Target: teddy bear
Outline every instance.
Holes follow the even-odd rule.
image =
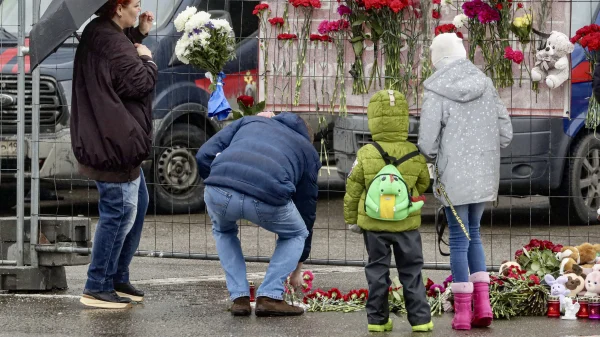
[[[516,262],[512,261],[505,261],[507,260],[503,261],[499,269],[499,274],[503,275],[504,276],[508,276],[510,272],[511,268],[515,267],[520,268],[522,267]]]
[[[568,36],[560,32],[553,31],[549,34],[543,34],[547,39],[546,43],[536,54],[536,61],[535,66],[531,72],[531,77],[533,82],[539,82],[545,79],[546,84],[550,89],[554,89],[558,87],[570,77],[570,69],[568,55],[574,51],[574,46],[570,41]]]
[[[583,295],[585,292],[585,279],[587,276],[584,272],[582,267],[576,264],[575,264],[569,272],[564,275],[568,280],[565,285],[568,290],[570,290],[570,294],[567,296],[574,297],[579,295]]]
[[[561,261],[560,266],[560,274],[564,275],[565,271],[572,271],[575,264],[585,267],[586,264],[592,264],[596,263],[597,255],[600,251],[600,244],[593,245],[589,243],[585,243],[579,246],[564,246],[559,253],[556,254],[556,258]]]

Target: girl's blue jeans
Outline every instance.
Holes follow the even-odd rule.
[[[470,236],[470,242],[465,235],[460,225],[449,207],[444,208],[448,220],[450,240],[450,260],[453,282],[469,282],[469,275],[477,272],[486,271],[486,264],[485,255],[480,236],[480,223],[485,207],[485,203],[472,204],[462,205],[454,207]]]

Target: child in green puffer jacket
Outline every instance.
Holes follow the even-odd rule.
[[[393,326],[389,314],[388,293],[391,282],[389,275],[392,249],[396,260],[399,278],[403,286],[408,319],[414,331],[425,332],[433,330],[430,310],[422,277],[423,258],[421,238],[418,229],[421,223],[421,211],[417,210],[409,214],[404,220],[396,221],[379,220],[368,216],[365,207],[365,199],[371,182],[386,163],[379,150],[374,145],[370,144],[359,149],[356,159],[348,176],[344,201],[344,212],[345,222],[351,225],[351,230],[363,234],[366,248],[369,256],[369,262],[365,268],[365,272],[369,287],[369,296],[366,306],[368,321],[368,330],[375,332],[391,331]],[[381,90],[371,98],[367,111],[369,128],[373,139],[388,156],[398,159],[417,151],[416,146],[408,141],[409,121],[408,105],[404,96],[400,92],[389,90]],[[430,185],[429,171],[424,157],[419,154],[396,166],[414,200],[423,200],[421,196]]]

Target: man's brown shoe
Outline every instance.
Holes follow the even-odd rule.
[[[277,316],[298,316],[303,314],[304,310],[303,308],[290,305],[283,300],[279,300],[273,299],[266,297],[258,297],[256,301],[256,305],[255,312],[256,316],[260,317]]]
[[[233,316],[250,316],[251,314],[251,310],[250,301],[249,297],[240,297],[235,299],[233,304],[231,308],[231,312]]]

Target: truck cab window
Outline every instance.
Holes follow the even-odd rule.
[[[571,36],[575,35],[576,31],[585,26],[591,24],[595,22],[598,15],[598,13],[600,2],[596,1],[573,1],[571,9],[572,10],[571,17],[572,18],[571,25]]]

